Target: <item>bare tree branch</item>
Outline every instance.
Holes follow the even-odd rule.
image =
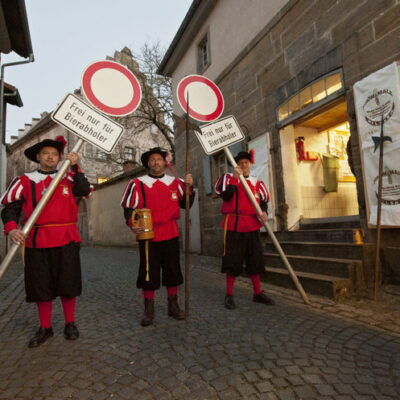
[[[158,42],[156,43],[145,43],[139,51],[135,55],[126,47],[119,52],[115,52],[114,59],[125,65],[133,72],[140,82],[142,93],[141,103],[134,113],[123,117],[114,117],[115,120],[123,125],[127,132],[130,132],[135,135],[140,135],[140,132],[155,126],[165,140],[160,141],[164,147],[168,143],[168,150],[170,152],[175,160],[174,134],[174,122],[172,117],[173,105],[172,86],[171,79],[157,74],[156,72],[163,58],[164,51]],[[121,165],[126,161],[124,151],[126,144],[121,141],[116,147],[112,154],[108,155],[107,158],[112,163],[118,164],[115,168],[123,169]],[[136,142],[135,147],[137,154],[141,154],[148,149],[139,149]]]
[[[170,78],[156,74],[156,72],[163,58],[164,51],[161,47],[159,42],[154,43],[145,43],[142,47],[139,53],[134,56],[139,65],[138,79],[140,80],[142,89],[142,101],[134,117],[155,125],[160,131],[170,146],[173,157],[175,156],[173,121],[172,117],[173,107],[172,84]]]

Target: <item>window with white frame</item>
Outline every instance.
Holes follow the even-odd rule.
[[[96,152],[95,157],[100,160],[104,161],[107,160],[107,154],[104,152],[98,149],[96,149]]]
[[[125,147],[124,150],[124,160],[127,161],[135,161],[135,149],[131,147]]]
[[[308,113],[318,107],[343,94],[344,90],[343,74],[341,68],[328,74],[314,81],[295,94],[284,103],[279,106],[276,111],[278,123],[284,124],[288,123],[297,118]]]
[[[207,32],[203,39],[199,42],[198,47],[198,72],[201,73],[205,71],[205,70],[211,63],[210,49],[209,32]]]

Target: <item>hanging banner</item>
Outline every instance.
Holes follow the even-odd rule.
[[[389,227],[400,226],[400,80],[398,63],[394,63],[376,72],[361,80],[354,85],[354,94],[364,179],[364,183],[367,203],[367,213],[369,226],[377,226],[377,217],[379,161],[379,147],[383,144],[382,212],[380,225]],[[383,143],[379,142],[383,115]]]

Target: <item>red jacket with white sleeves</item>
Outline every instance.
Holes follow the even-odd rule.
[[[131,180],[128,184],[124,192],[121,204],[124,208],[125,217],[128,225],[131,226],[131,216],[134,209],[149,208],[152,212],[152,219],[154,235],[153,241],[159,241],[168,240],[179,236],[179,232],[177,222],[180,216],[180,212],[179,207],[184,208],[185,204],[185,185],[183,180],[165,174],[160,177],[155,177],[147,175]],[[194,193],[191,187],[190,192],[190,205],[192,205],[194,197]]]
[[[250,232],[260,229],[263,225],[258,219],[256,210],[249,199],[245,190],[239,179],[234,177],[231,173],[226,173],[220,177],[216,184],[215,189],[216,193],[221,196],[223,202],[221,211],[225,216],[220,226],[224,227],[227,219],[227,230],[239,232]],[[263,182],[254,177],[248,176],[246,180],[249,186],[260,206],[265,211],[267,211],[267,204],[269,200],[269,194]]]
[[[78,166],[74,167],[61,180],[36,222],[25,241],[25,245],[30,248],[46,248],[63,246],[73,241],[80,242],[80,237],[76,225],[78,218],[78,207],[75,200],[75,196],[87,196],[90,192],[90,185]],[[34,171],[23,175],[14,179],[0,200],[0,204],[4,207],[1,214],[4,225],[4,233],[8,234],[11,230],[16,229],[21,212],[24,213],[23,226],[28,219],[55,176],[56,172],[50,174],[38,171]]]

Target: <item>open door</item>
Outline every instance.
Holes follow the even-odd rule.
[[[264,182],[270,194],[270,201],[268,205],[269,223],[270,226],[273,231],[277,231],[277,223],[275,213],[275,191],[272,172],[272,166],[270,154],[270,142],[269,133],[259,136],[248,143],[248,150],[254,150],[254,163],[251,169],[251,175]]]

